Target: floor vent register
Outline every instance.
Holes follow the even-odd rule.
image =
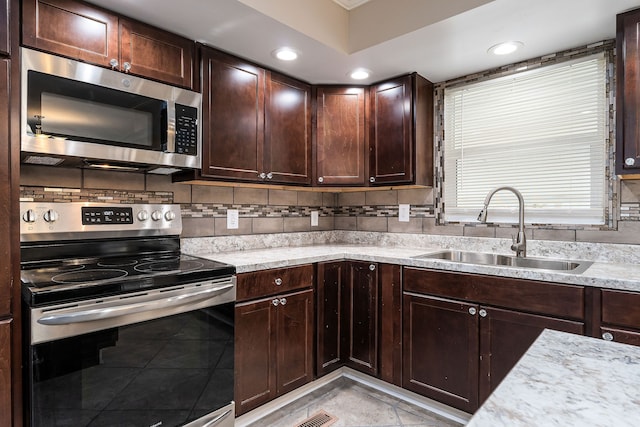
[[[336,422],[338,418],[327,413],[323,411],[320,411],[307,419],[296,425],[295,427],[326,427],[331,425]]]

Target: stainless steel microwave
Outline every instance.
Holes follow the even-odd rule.
[[[201,168],[201,95],[195,92],[115,71],[29,49],[21,48],[22,70],[21,76],[22,94],[21,117],[21,161],[29,164],[95,167],[168,173],[187,168]]]

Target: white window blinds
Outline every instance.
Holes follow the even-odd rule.
[[[567,63],[544,67],[509,76],[447,89],[444,93],[444,213],[446,221],[475,221],[488,192],[495,187],[508,185],[519,189],[525,200],[526,223],[559,224],[604,224],[606,189],[605,167],[606,159],[606,61],[603,53]],[[510,192],[499,192],[493,198],[489,207],[489,222],[517,222],[517,199]]]

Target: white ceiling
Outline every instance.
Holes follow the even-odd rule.
[[[349,10],[330,0],[91,0],[90,2],[174,32],[314,84],[353,83],[347,75],[353,68],[364,67],[374,72],[370,78],[361,83],[367,84],[400,74],[416,71],[433,82],[439,82],[464,75],[615,37],[615,14],[640,7],[640,0],[372,0],[363,3],[358,0],[341,0],[348,5],[356,5]],[[515,54],[504,57],[489,56],[487,49],[498,42],[518,39],[525,47]],[[272,56],[273,50],[286,45],[300,52],[300,58],[292,63],[282,63]]]

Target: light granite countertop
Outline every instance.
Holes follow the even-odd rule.
[[[332,244],[318,244],[315,245],[229,251],[225,252],[208,253],[205,247],[191,248],[190,254],[235,265],[238,273],[242,273],[274,268],[278,268],[318,262],[342,260],[346,259],[395,264],[451,271],[493,275],[507,277],[625,290],[640,291],[640,265],[605,262],[595,262],[584,272],[580,274],[565,272],[498,266],[474,265],[434,259],[415,258],[415,256],[439,251],[445,249],[437,246],[415,248],[407,247],[367,245]]]
[[[636,427],[640,421],[640,394],[637,389],[640,382],[640,347],[549,330],[545,330],[472,418],[466,427],[512,427],[547,426]]]

